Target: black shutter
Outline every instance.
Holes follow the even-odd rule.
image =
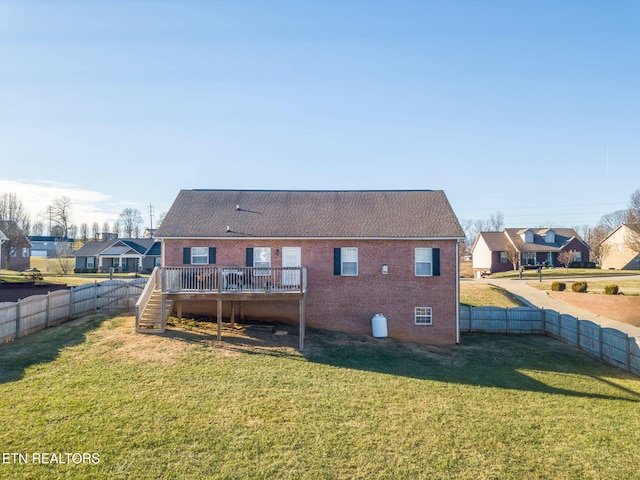
[[[341,275],[341,248],[334,248],[334,275]]]
[[[186,247],[184,248],[183,249],[183,264],[187,265],[191,264],[191,248],[187,247]]]
[[[215,264],[216,262],[216,248],[214,247],[210,247],[209,250],[209,264]]]
[[[246,266],[249,267],[253,267],[253,248],[247,248],[246,251]]]
[[[440,249],[435,247],[432,251],[433,269],[433,276],[440,276]]]

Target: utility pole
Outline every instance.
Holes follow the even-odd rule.
[[[151,232],[153,229],[153,220],[154,208],[152,204],[149,204],[148,211],[149,212],[150,228]]]

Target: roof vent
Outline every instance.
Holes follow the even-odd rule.
[[[229,225],[227,225],[226,228],[226,232],[231,232],[231,229]]]
[[[238,203],[236,206],[236,210],[240,210],[240,206]]]

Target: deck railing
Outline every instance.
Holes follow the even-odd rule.
[[[135,305],[136,315],[136,321],[135,328],[138,329],[140,319],[148,304],[154,291],[160,289],[160,284],[161,276],[159,267],[155,267],[152,273]]]
[[[181,267],[161,267],[162,275],[162,290],[166,293],[186,293],[190,292],[209,293],[256,293],[287,292],[302,293],[306,291],[307,285],[307,271],[305,267],[273,267],[197,266],[183,266]]]

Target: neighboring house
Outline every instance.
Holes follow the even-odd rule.
[[[500,232],[480,232],[472,248],[472,263],[475,276],[505,271],[514,270],[514,260],[516,269],[521,267],[556,266],[562,266],[558,260],[558,253],[565,251],[574,251],[574,266],[593,266],[589,261],[590,248],[572,228],[508,228]]]
[[[3,268],[16,271],[22,271],[30,268],[30,254],[31,244],[28,238],[15,221],[10,221],[0,220],[0,230],[4,233],[6,240],[2,242],[1,253],[1,261]]]
[[[29,236],[29,239],[32,245],[31,252],[31,256],[38,257],[54,258],[61,254],[61,253],[68,254],[73,251],[74,239],[68,238],[63,238],[52,236]]]
[[[155,266],[160,265],[160,243],[152,239],[139,238],[131,239],[116,238],[105,242],[88,242],[75,252],[75,273],[107,272],[112,268],[118,272],[151,272]]]
[[[615,229],[600,243],[601,261],[601,269],[631,270],[640,270],[640,254],[637,250],[632,249],[630,243],[640,243],[637,241],[634,242],[633,236],[638,234],[628,225],[622,224]]]
[[[237,311],[244,319],[297,322],[320,328],[372,335],[372,318],[377,312],[385,316],[389,337],[427,343],[452,344],[459,341],[459,273],[458,250],[464,233],[443,191],[274,191],[182,190],[155,234],[162,244],[163,297],[177,304],[178,311],[233,319]]]

